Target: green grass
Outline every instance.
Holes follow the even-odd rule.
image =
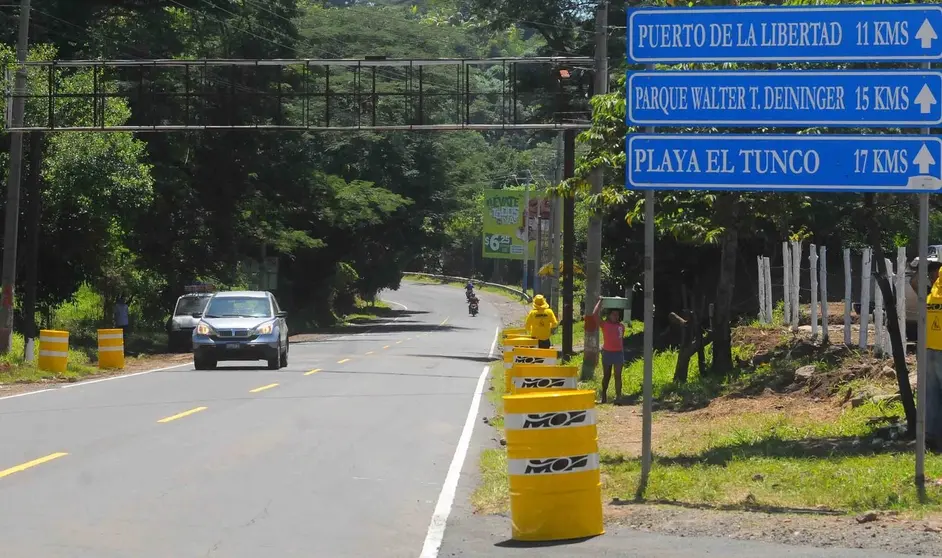
[[[40,370],[35,366],[38,362],[39,343],[34,344],[34,356],[32,364],[28,364],[23,360],[25,343],[23,336],[19,334],[14,334],[12,351],[0,357],[0,384],[25,383],[39,382],[44,380],[75,381],[87,376],[100,373],[98,368],[89,364],[90,360],[84,352],[70,347],[67,370],[61,374]]]
[[[893,441],[875,418],[896,419],[903,411],[898,404],[889,408],[868,404],[844,412],[835,420],[824,420],[810,416],[794,416],[779,412],[742,414],[707,423],[700,416],[695,423],[678,425],[668,439],[659,442],[646,495],[647,500],[738,508],[812,508],[854,512],[870,509],[920,512],[942,510],[942,489],[934,485],[928,488],[925,500],[921,502],[913,485],[914,462],[911,447]],[[607,493],[614,497],[633,499],[640,474],[639,459],[607,453],[602,458]],[[926,472],[929,479],[942,477],[942,456],[929,454],[926,461]]]
[[[455,281],[443,281],[427,277],[407,274],[405,274],[402,279],[412,282],[426,284],[431,284],[446,285],[455,287],[464,288],[466,284]],[[510,292],[504,290],[500,288],[487,285],[482,285],[475,281],[475,288],[477,291],[486,292],[503,296],[514,301],[522,301],[521,297]],[[507,286],[510,288],[520,290],[519,286]]]
[[[509,482],[507,474],[507,453],[505,448],[490,448],[483,451],[479,459],[479,466],[482,478],[480,484],[471,495],[472,505],[476,513],[485,513],[489,514],[505,512],[509,507]],[[493,416],[489,418],[489,424],[502,434],[504,425],[502,399],[505,394],[504,373],[503,362],[498,361],[491,364],[490,381],[490,389],[487,394],[489,401],[493,404],[495,412]]]
[[[344,316],[344,325],[348,325],[368,322],[376,320],[382,317],[386,317],[394,313],[391,308],[386,302],[380,300],[376,300],[372,303],[361,300],[357,300],[356,305],[356,310],[352,313]]]

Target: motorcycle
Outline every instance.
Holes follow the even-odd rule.
[[[478,301],[475,297],[475,299],[471,300],[469,304],[469,312],[473,317],[477,315],[479,310],[479,306]]]
[[[466,290],[466,300],[469,304],[471,302],[474,297],[475,299],[474,291],[472,290]]]

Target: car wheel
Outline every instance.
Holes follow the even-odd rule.
[[[283,367],[287,367],[288,365],[288,346],[287,343],[283,351],[280,356],[280,366]]]
[[[280,350],[272,357],[267,360],[269,370],[278,370],[281,366],[281,362]]]
[[[194,365],[196,370],[211,370],[216,368],[217,362],[214,360],[203,358],[194,358]]]

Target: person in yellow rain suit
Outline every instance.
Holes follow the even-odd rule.
[[[553,331],[558,326],[558,321],[554,313],[547,304],[543,295],[536,295],[533,299],[532,308],[526,319],[525,328],[530,335],[538,340],[538,348],[551,348],[550,337]]]

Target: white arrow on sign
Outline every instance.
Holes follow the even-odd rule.
[[[914,161],[919,168],[919,175],[926,175],[930,173],[930,167],[936,163],[936,161],[933,157],[926,144],[923,144]]]
[[[930,113],[932,105],[937,104],[937,101],[926,83],[917,96],[915,100],[916,104],[920,105],[922,115]]]
[[[922,48],[925,49],[931,48],[933,40],[938,38],[938,36],[927,18],[916,33],[915,38],[920,39]]]

